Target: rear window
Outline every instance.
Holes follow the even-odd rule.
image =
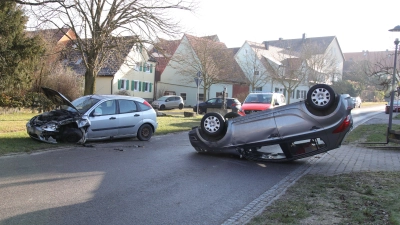
[[[139,105],[140,111],[146,111],[151,109],[153,108],[149,105],[143,104],[145,103],[135,102]]]

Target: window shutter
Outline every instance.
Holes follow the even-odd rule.
[[[150,64],[150,73],[152,73],[153,68],[153,64]]]
[[[126,90],[129,90],[129,80],[126,80]]]
[[[152,92],[152,85],[154,84],[150,83],[149,86],[149,92]]]
[[[143,82],[139,81],[139,91],[142,91],[142,83]]]
[[[143,88],[142,86],[142,91],[145,92],[145,82],[142,82]]]
[[[118,83],[118,89],[121,89],[121,80],[119,78]]]
[[[297,95],[296,99],[299,99],[300,97],[300,90],[297,90]]]
[[[134,81],[131,81],[131,89],[133,92],[134,88]]]
[[[140,63],[140,71],[144,70],[143,69],[142,63]]]

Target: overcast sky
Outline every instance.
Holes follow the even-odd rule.
[[[195,14],[183,13],[175,14],[181,19],[181,23],[190,34],[201,36],[216,34],[228,47],[241,47],[246,40],[257,42],[276,40],[280,38],[289,39],[301,38],[303,33],[308,37],[336,36],[343,52],[379,51],[394,50],[394,41],[396,37],[400,39],[400,32],[389,32],[389,30],[400,24],[400,1],[390,0],[338,0],[334,1],[322,0],[247,0],[243,1],[227,0],[199,0],[199,7]]]

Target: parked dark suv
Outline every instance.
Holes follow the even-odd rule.
[[[201,103],[199,103],[199,108],[198,114],[207,113],[207,109],[212,108],[222,108],[223,100],[222,98],[213,98]],[[237,113],[241,108],[241,103],[238,99],[234,98],[226,98],[227,105],[227,109],[232,109],[232,112],[236,112]],[[197,108],[197,105],[194,105],[193,110],[193,112],[196,112]]]

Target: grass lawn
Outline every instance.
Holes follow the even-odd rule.
[[[6,154],[22,152],[31,152],[36,150],[40,150],[70,146],[71,145],[63,143],[57,144],[53,144],[45,143],[31,139],[26,132],[26,123],[34,116],[38,113],[30,113],[24,112],[22,113],[0,114],[0,156]],[[189,131],[193,126],[199,126],[202,116],[188,117],[184,117],[183,112],[192,110],[186,109],[181,110],[169,110],[161,111],[168,115],[165,116],[157,117],[158,124],[158,128],[155,133],[155,135],[161,135],[173,132]]]

